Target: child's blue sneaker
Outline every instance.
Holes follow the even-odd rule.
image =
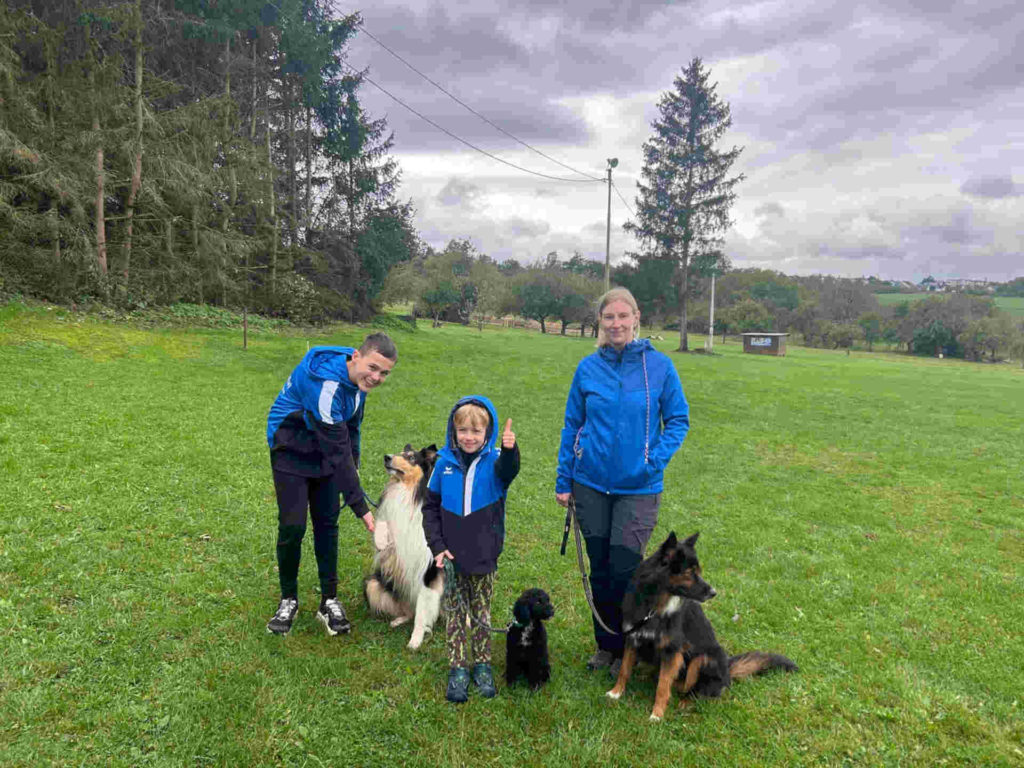
[[[472,672],[472,678],[480,693],[485,698],[493,698],[497,692],[495,685],[492,669],[490,663],[479,663],[474,666]]]
[[[457,666],[449,671],[446,695],[447,700],[454,703],[465,703],[468,699],[468,689],[470,680],[470,676],[468,670]]]

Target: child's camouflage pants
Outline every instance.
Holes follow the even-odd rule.
[[[446,614],[447,648],[451,667],[467,668],[474,664],[491,662],[490,632],[480,624],[491,626],[490,606],[493,590],[494,572],[476,575],[456,571],[455,589],[445,592],[444,609]]]

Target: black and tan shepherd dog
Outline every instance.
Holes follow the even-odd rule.
[[[617,681],[607,695],[614,699],[620,698],[638,659],[660,666],[656,697],[650,720],[659,720],[663,717],[674,686],[683,696],[717,698],[734,680],[777,669],[796,671],[798,666],[784,655],[754,651],[729,657],[718,642],[713,629],[700,604],[714,597],[717,593],[703,578],[695,547],[699,534],[694,534],[680,543],[673,531],[656,552],[638,566],[623,602],[623,631],[626,636],[625,648]]]

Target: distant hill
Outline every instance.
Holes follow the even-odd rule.
[[[941,296],[949,294],[923,293],[908,294],[904,293],[883,293],[875,295],[882,306],[892,306],[902,302],[916,301],[931,296]],[[998,297],[993,297],[997,307],[1015,317],[1024,317],[1024,297]]]

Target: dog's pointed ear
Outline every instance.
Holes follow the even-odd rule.
[[[683,543],[684,546],[691,548],[694,548],[699,536],[699,532],[692,535],[686,539]]]
[[[673,530],[659,548],[659,556],[662,562],[668,562],[677,547],[677,539],[676,534]]]
[[[413,450],[411,443],[407,443],[404,448],[403,450],[406,452],[412,452]]]

